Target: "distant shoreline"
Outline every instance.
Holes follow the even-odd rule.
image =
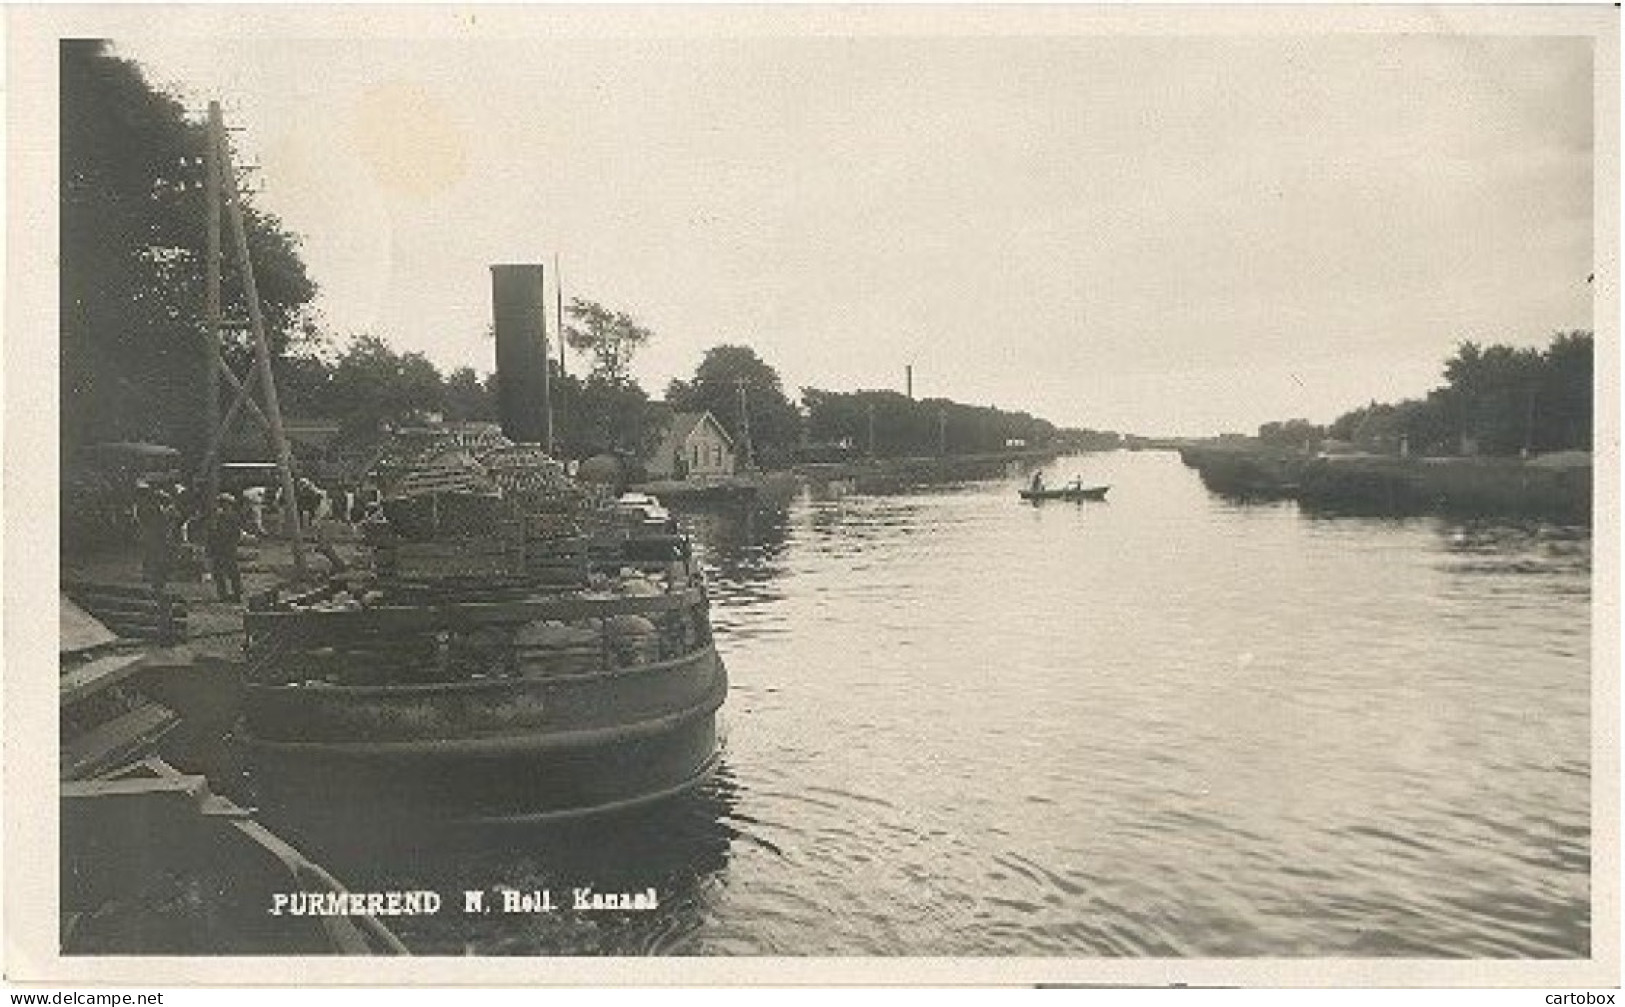
[[[1183,464],[1196,470],[1209,491],[1239,499],[1291,499],[1303,506],[1330,512],[1382,515],[1442,513],[1472,516],[1512,516],[1592,523],[1592,464],[1588,453],[1570,452],[1528,459],[1500,457],[1406,457],[1366,454],[1334,455],[1301,453],[1262,445],[1209,443],[1179,448]]]
[[[762,496],[780,496],[804,483],[823,483],[846,480],[879,479],[883,480],[906,479],[934,480],[984,478],[1000,475],[1006,465],[1025,463],[1044,464],[1062,456],[1088,450],[1065,447],[1045,447],[956,455],[864,458],[838,462],[798,463],[784,469],[742,473],[701,481],[673,480],[646,481],[631,485],[630,490],[652,494],[671,504],[740,501]]]
[[[1024,462],[1046,462],[1070,453],[1073,449],[1062,447],[1044,447],[971,454],[866,458],[839,462],[803,463],[792,466],[791,471],[806,479],[839,479],[881,475],[891,476],[949,474],[967,470],[980,470],[992,466]]]

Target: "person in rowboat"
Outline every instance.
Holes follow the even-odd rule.
[[[1031,491],[1034,493],[1041,493],[1044,489],[1043,474],[1041,470],[1034,473],[1031,484]]]

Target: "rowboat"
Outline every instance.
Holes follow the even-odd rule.
[[[1110,485],[1090,486],[1073,485],[1039,490],[1025,489],[1020,491],[1021,499],[1033,502],[1039,502],[1048,500],[1091,501],[1104,500],[1109,489]]]
[[[716,720],[729,684],[711,635],[707,590],[685,537],[654,529],[608,499],[591,503],[575,484],[550,498],[533,477],[522,500],[481,528],[443,529],[438,538],[390,537],[386,530],[373,533],[374,572],[339,577],[310,592],[262,599],[244,613],[248,678],[240,733],[259,803],[284,817],[306,820],[332,817],[470,823],[555,820],[635,807],[682,792],[707,778],[720,757]]]

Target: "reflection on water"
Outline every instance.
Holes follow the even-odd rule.
[[[1047,471],[1113,485],[1110,503],[1022,505],[1016,494],[1030,472],[872,493],[852,484],[811,487],[782,508],[685,515],[710,578],[717,638],[730,672],[727,766],[694,797],[629,818],[483,839],[455,853],[438,848],[380,876],[442,889],[555,886],[660,887],[661,910],[647,915],[418,919],[403,935],[416,949],[444,953],[1567,957],[1589,950],[1589,535],[1584,529],[1423,518],[1392,520],[1304,516],[1290,503],[1232,503],[1210,495],[1175,456],[1147,451],[1067,458]]]
[[[542,825],[497,825],[461,833],[406,837],[346,853],[325,845],[323,849],[348,876],[365,878],[364,890],[433,890],[441,893],[446,905],[437,916],[391,918],[390,927],[418,954],[547,955],[631,955],[683,953],[724,895],[730,854],[736,842],[771,855],[772,844],[747,833],[752,821],[735,815],[737,784],[725,760],[705,783],[689,793],[652,807],[591,820]],[[577,887],[603,893],[657,891],[660,903],[656,912],[575,911],[572,900]],[[504,892],[550,892],[555,911],[508,913],[502,911]],[[481,892],[489,913],[465,913],[465,891]]]

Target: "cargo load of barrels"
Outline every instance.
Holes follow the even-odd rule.
[[[588,540],[600,501],[568,476],[563,465],[538,446],[514,444],[495,432],[474,433],[432,430],[400,432],[381,452],[368,477],[381,496],[381,506],[361,525],[362,536],[373,548],[378,576],[400,582],[484,579],[559,585],[585,584],[588,572]]]

